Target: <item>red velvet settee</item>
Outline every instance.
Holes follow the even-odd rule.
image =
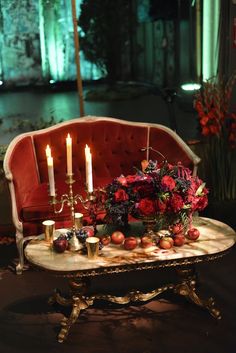
[[[72,138],[73,144],[72,164],[75,182],[73,186],[74,193],[85,195],[85,163],[84,150],[86,143],[90,147],[93,158],[93,175],[94,187],[103,186],[122,174],[126,175],[135,173],[134,167],[140,168],[140,162],[144,159],[157,159],[157,155],[147,147],[151,147],[161,152],[170,163],[176,163],[180,161],[195,172],[200,159],[175,132],[164,126],[156,124],[130,122],[112,118],[87,116],[87,117],[70,120],[45,129],[21,134],[12,140],[7,150],[4,161],[4,171],[9,184],[12,207],[12,217],[16,232],[16,242],[18,246],[23,236],[35,235],[42,233],[42,221],[46,219],[55,219],[57,228],[67,227],[70,223],[70,209],[66,206],[61,214],[55,215],[49,202],[48,185],[48,174],[45,150],[47,144],[51,146],[54,163],[54,168],[56,191],[58,196],[68,192],[68,186],[65,182],[66,178],[66,137],[68,132]],[[82,206],[79,202],[75,211],[85,213]],[[144,147],[146,151],[140,151]]]

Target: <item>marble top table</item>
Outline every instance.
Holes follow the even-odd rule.
[[[131,251],[125,250],[122,245],[118,245],[110,244],[102,249],[99,256],[96,260],[89,260],[87,256],[76,252],[67,251],[61,254],[51,250],[48,244],[42,240],[31,241],[25,248],[25,256],[30,263],[46,270],[64,273],[78,272],[79,276],[83,276],[93,275],[110,272],[119,272],[131,270],[138,267],[149,268],[195,263],[214,259],[223,255],[229,248],[233,246],[236,240],[234,229],[219,221],[206,218],[195,218],[194,225],[200,230],[200,238],[196,241],[187,240],[183,246],[179,247],[174,247],[168,250],[161,249],[156,246],[145,249],[138,247]],[[130,234],[139,235],[141,227],[139,223],[133,223],[131,226]],[[66,230],[57,230],[55,235],[57,236]],[[99,233],[103,232],[100,228]]]
[[[200,232],[200,238],[196,241],[187,241],[182,247],[174,247],[169,250],[165,250],[161,249],[156,246],[146,249],[139,247],[131,251],[127,251],[121,246],[110,244],[102,249],[99,257],[95,260],[89,260],[87,256],[77,252],[71,252],[67,251],[61,254],[54,252],[44,240],[42,236],[35,240],[31,240],[25,247],[25,255],[30,263],[40,268],[51,272],[57,275],[61,274],[68,278],[70,289],[70,297],[63,297],[59,290],[55,290],[53,295],[48,302],[53,303],[58,303],[64,306],[71,306],[72,310],[68,317],[64,317],[61,323],[61,328],[58,337],[58,342],[63,343],[68,335],[71,327],[77,320],[81,311],[87,308],[93,304],[95,300],[106,300],[118,304],[126,304],[130,302],[150,300],[167,290],[171,290],[176,294],[182,295],[197,305],[208,310],[213,317],[220,319],[221,317],[220,311],[216,308],[213,298],[205,299],[201,298],[197,292],[196,282],[197,278],[195,271],[194,265],[200,262],[214,260],[224,255],[235,243],[235,234],[234,230],[224,223],[214,220],[206,218],[196,218],[193,225],[198,228]],[[154,289],[147,293],[144,293],[139,290],[132,290],[123,296],[99,293],[95,293],[89,294],[88,279],[94,276],[141,270],[165,268],[172,267],[176,270],[178,280],[173,283],[166,283]],[[142,235],[143,230],[140,223],[133,223],[129,231],[129,235]],[[66,230],[57,230],[55,235],[57,236]],[[98,235],[105,231],[100,227]],[[165,279],[168,281],[168,274]],[[157,280],[155,276],[155,284]]]

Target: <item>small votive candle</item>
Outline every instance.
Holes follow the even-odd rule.
[[[81,213],[75,213],[74,215],[75,229],[78,230],[82,228],[83,226],[83,214]]]
[[[55,225],[55,221],[51,220],[46,220],[42,222],[42,223],[44,227],[44,229],[45,241],[51,244],[52,245],[54,239]]]
[[[88,258],[92,260],[96,259],[98,257],[99,247],[99,238],[97,237],[90,237],[86,238],[86,243]]]

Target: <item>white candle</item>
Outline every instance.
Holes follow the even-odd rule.
[[[51,157],[51,149],[49,145],[47,145],[46,148],[46,155],[47,159],[49,157]]]
[[[69,132],[68,135],[66,139],[67,155],[67,173],[68,175],[72,175],[72,137],[71,139]]]
[[[88,154],[90,153],[90,149],[86,143],[85,152],[85,170],[86,182],[86,186],[88,186]]]
[[[48,171],[49,186],[50,190],[50,196],[55,196],[55,187],[54,172],[53,163],[53,159],[50,155],[47,159]]]
[[[85,150],[85,159],[86,177],[86,181],[87,191],[91,193],[92,191],[93,193],[93,183],[92,166],[92,156],[90,152],[90,148],[86,145]]]
[[[88,192],[93,192],[93,183],[92,168],[92,155],[90,152],[88,155]]]

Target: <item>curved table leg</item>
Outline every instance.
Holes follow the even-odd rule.
[[[61,328],[58,337],[58,342],[60,343],[64,342],[68,335],[71,327],[79,317],[81,310],[84,310],[93,304],[94,300],[103,300],[122,305],[137,301],[144,302],[153,299],[162,293],[168,290],[172,290],[175,293],[184,296],[189,299],[194,303],[199,306],[207,309],[214,318],[219,319],[221,318],[220,310],[216,309],[213,298],[206,300],[201,299],[196,292],[196,275],[193,267],[185,267],[177,269],[177,272],[180,278],[178,284],[170,284],[164,285],[149,292],[145,293],[137,290],[128,292],[123,296],[118,296],[107,294],[97,294],[86,296],[87,289],[89,284],[89,280],[85,278],[78,278],[78,277],[70,279],[69,283],[71,291],[71,294],[69,298],[63,297],[57,289],[49,299],[49,303],[52,304],[57,303],[63,306],[73,306],[69,317],[64,317],[61,322]]]
[[[58,337],[58,341],[59,343],[63,343],[65,339],[66,339],[69,333],[69,331],[71,327],[77,320],[79,316],[81,310],[83,310],[93,304],[93,300],[92,302],[91,300],[87,301],[80,297],[73,296],[72,299],[73,303],[72,308],[72,310],[69,317],[68,318],[64,317],[61,322],[61,328]]]
[[[55,289],[53,294],[48,300],[48,304],[52,305],[56,303],[61,305],[64,306],[69,306],[73,305],[73,299],[71,298],[67,298],[63,297],[58,289]]]
[[[63,306],[73,306],[69,317],[64,317],[61,322],[61,327],[60,331],[58,335],[58,342],[62,344],[67,337],[69,333],[71,326],[75,323],[79,316],[81,310],[84,310],[93,304],[93,299],[84,297],[83,293],[86,289],[87,282],[76,279],[77,280],[70,281],[70,286],[72,290],[72,295],[68,299],[61,295],[60,291],[56,289],[53,294],[48,301],[49,304],[53,304],[57,303]],[[77,293],[73,295],[73,292],[79,292]]]
[[[211,315],[218,320],[221,319],[221,314],[219,310],[215,306],[215,302],[213,298],[205,299],[200,298],[196,291],[196,275],[194,270],[195,269],[190,267],[188,268],[180,269],[179,268],[178,273],[182,278],[182,282],[174,287],[174,292],[187,298],[197,305],[204,308],[208,310]]]

